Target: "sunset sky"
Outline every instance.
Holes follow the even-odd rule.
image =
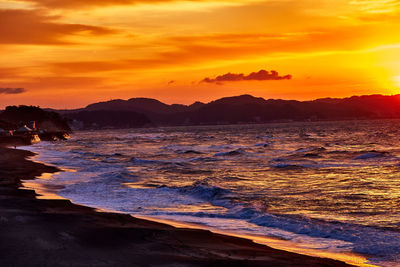
[[[229,1],[219,0],[176,1],[172,0],[36,0],[25,1],[11,0],[0,0],[0,108],[13,104],[30,104],[44,107],[67,108],[81,107],[94,102],[120,98],[145,97],[156,98],[164,102],[190,104],[197,100],[206,102],[224,96],[247,94],[269,98],[296,99],[303,100],[324,97],[339,97],[367,94],[400,94],[400,1],[380,0],[272,0],[268,1],[246,0]]]

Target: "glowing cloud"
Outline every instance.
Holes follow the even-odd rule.
[[[288,75],[280,76],[277,71],[273,70],[269,72],[265,70],[261,70],[257,72],[253,72],[248,75],[244,75],[243,73],[239,74],[229,73],[222,75],[218,76],[214,79],[208,78],[203,79],[202,82],[211,83],[231,82],[236,81],[248,81],[252,80],[259,81],[282,80],[290,80],[292,77],[292,75]]]
[[[92,37],[95,36],[113,33],[115,31],[102,27],[89,25],[53,22],[59,17],[55,16],[49,16],[43,15],[39,10],[4,10],[0,9],[0,44],[34,44],[38,45],[59,44],[57,45],[72,43],[65,40],[65,37],[81,34],[85,34]]]

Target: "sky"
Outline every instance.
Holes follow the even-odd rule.
[[[400,1],[384,0],[271,0],[267,1],[249,0],[226,1],[222,0],[193,0],[189,1],[155,0],[0,0],[0,108],[10,105],[25,104],[57,108],[78,108],[94,102],[137,97],[155,98],[168,104],[177,103],[190,104],[196,101],[207,102],[221,97],[248,94],[263,98],[309,100],[324,97],[345,97],[354,95],[377,94],[393,95],[400,91]]]

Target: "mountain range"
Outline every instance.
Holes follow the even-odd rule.
[[[81,128],[117,128],[140,127],[148,125],[153,126],[182,125],[207,125],[253,123],[260,123],[298,121],[343,120],[366,119],[400,118],[400,95],[385,96],[381,95],[354,96],[346,98],[324,98],[311,101],[306,101],[266,99],[249,95],[226,97],[207,103],[196,102],[190,105],[175,104],[169,105],[155,99],[145,98],[132,98],[128,100],[113,100],[91,104],[84,108],[72,110],[52,110],[61,114],[75,123],[79,122]]]

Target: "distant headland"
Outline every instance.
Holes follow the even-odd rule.
[[[4,144],[17,146],[22,145],[27,145],[41,141],[39,140],[50,141],[68,139],[71,129],[66,118],[63,118],[59,113],[44,110],[38,107],[30,106],[10,106],[0,113],[0,145]]]
[[[128,100],[119,99],[91,104],[84,108],[69,110],[62,110],[46,109],[55,119],[56,114],[61,116],[54,121],[63,122],[64,128],[66,121],[74,129],[100,129],[129,128],[161,126],[210,125],[241,124],[254,124],[280,122],[309,121],[352,120],[375,119],[387,119],[400,118],[400,95],[387,96],[383,95],[376,95],[354,96],[346,98],[323,98],[310,101],[285,100],[277,99],[265,99],[248,95],[239,95],[241,96],[225,97],[208,103],[196,102],[190,105],[175,104],[169,105],[152,98],[132,98]],[[7,109],[0,116],[0,127],[5,114]]]

